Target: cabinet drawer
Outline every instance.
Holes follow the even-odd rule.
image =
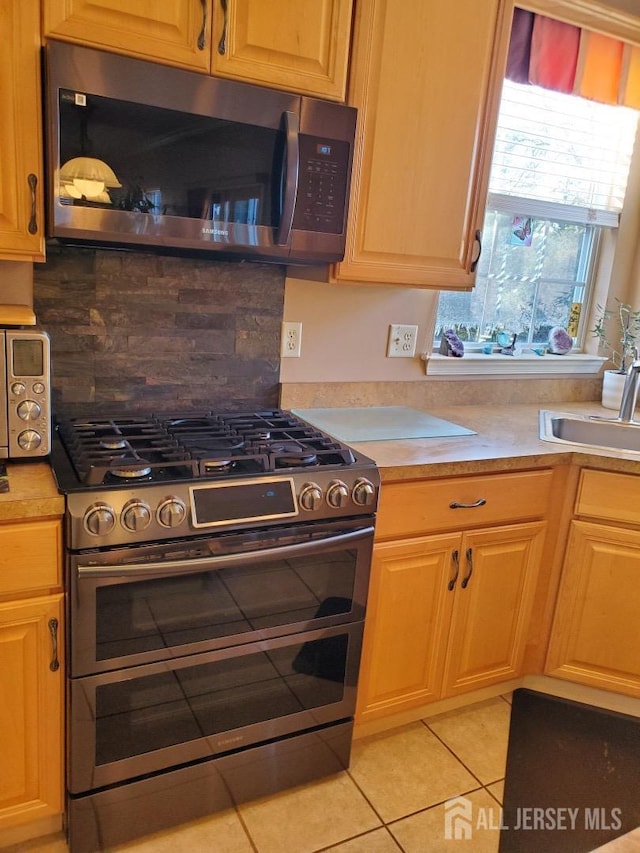
[[[441,530],[464,529],[468,527],[540,518],[546,514],[550,496],[553,472],[548,469],[541,471],[402,483],[383,483],[376,526],[376,539],[420,534]],[[466,505],[459,508],[455,504]]]
[[[13,593],[24,593],[41,589],[61,587],[61,521],[45,520],[0,525],[0,594]]]
[[[639,524],[640,520],[640,476],[585,469],[581,473],[576,501],[576,514],[589,516],[609,521]]]

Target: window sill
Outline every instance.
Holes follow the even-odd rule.
[[[526,353],[515,356],[497,354],[467,353],[461,358],[451,357],[435,353],[423,353],[421,357],[425,364],[425,373],[429,376],[479,376],[516,375],[522,377],[530,376],[575,375],[596,375],[608,359],[605,357],[579,353],[563,355],[550,355],[539,356],[533,353]]]

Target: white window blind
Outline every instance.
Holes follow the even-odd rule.
[[[491,193],[583,208],[586,223],[614,226],[623,205],[638,117],[638,112],[627,108],[602,104],[529,85],[520,85],[505,79],[502,97],[489,188]],[[602,215],[600,211],[608,211],[609,215]]]

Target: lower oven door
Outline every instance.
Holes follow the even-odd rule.
[[[297,524],[244,533],[222,534],[169,543],[74,554],[69,559],[68,623],[70,627],[70,672],[73,678],[127,667],[350,622],[364,619],[373,541],[373,518],[317,524]]]
[[[354,712],[363,625],[362,621],[348,626],[338,626],[123,670],[70,680],[68,784],[70,793],[77,794],[175,766],[221,754],[349,718]]]

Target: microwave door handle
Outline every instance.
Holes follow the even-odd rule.
[[[287,245],[290,239],[293,221],[299,178],[299,117],[295,112],[285,111],[283,115],[285,134],[285,156],[281,179],[282,187],[282,200],[281,217],[276,239],[276,245]]]
[[[126,577],[147,577],[188,574],[234,567],[238,565],[253,565],[275,558],[284,559],[298,555],[310,555],[325,550],[328,546],[349,544],[372,537],[374,530],[372,525],[358,530],[325,538],[312,542],[307,542],[261,550],[221,556],[214,556],[189,560],[151,562],[143,564],[130,564],[122,566],[77,566],[77,574],[80,579],[91,578]]]

